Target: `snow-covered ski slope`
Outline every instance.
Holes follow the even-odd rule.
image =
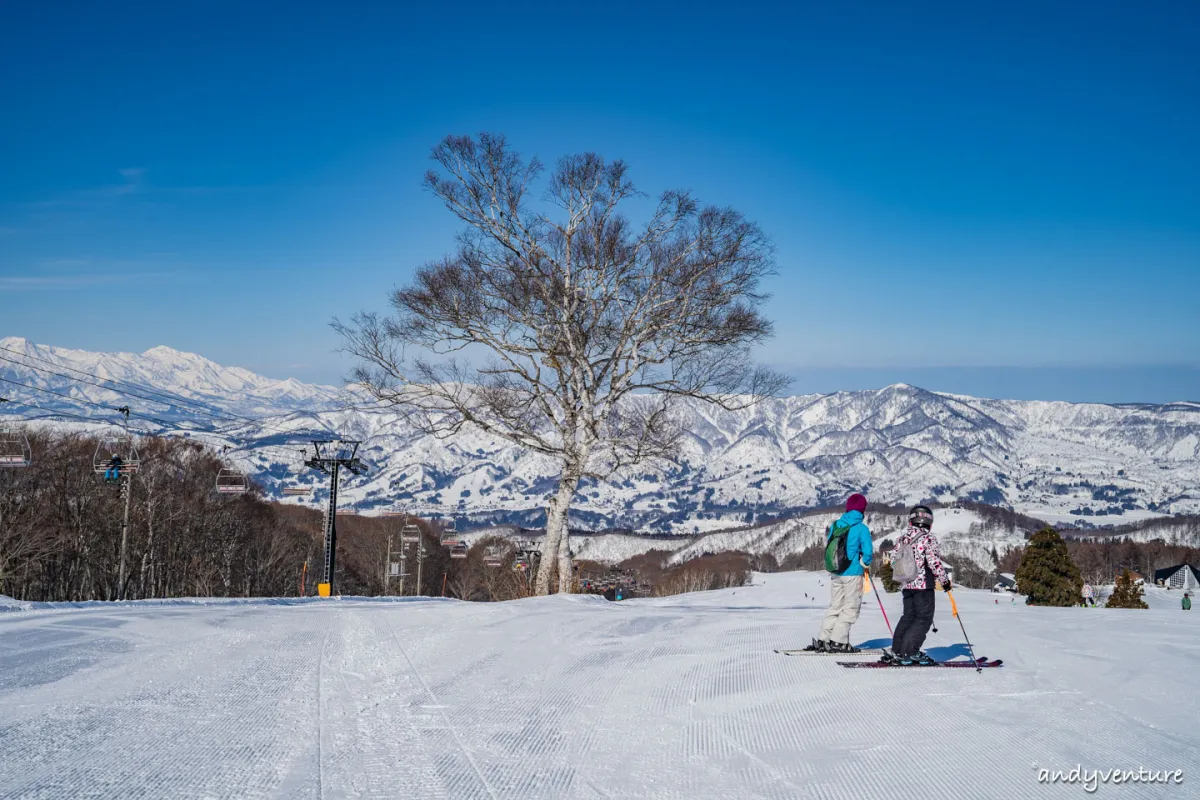
[[[1100,785],[1096,797],[1195,798],[1200,774],[1200,732],[1194,668],[1200,655],[1200,616],[1156,600],[1151,611],[1028,608],[984,592],[960,591],[958,599],[978,654],[1005,659],[996,670],[844,670],[827,657],[783,657],[771,649],[804,645],[817,628],[829,586],[821,573],[757,574],[754,587],[612,604],[595,597],[563,596],[501,604],[360,600],[91,604],[83,607],[10,605],[0,620],[0,798],[847,798],[945,798],[1085,797],[1083,786],[1039,785],[1037,769],[1183,769],[1183,785]],[[939,658],[966,657],[958,628],[939,595],[938,628],[928,647]],[[868,597],[853,640],[878,646],[887,633],[874,599]],[[892,622],[900,616],[898,594],[885,597]]]

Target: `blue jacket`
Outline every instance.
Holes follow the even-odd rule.
[[[869,529],[863,521],[864,517],[862,512],[856,511],[848,511],[837,521],[844,525],[848,524],[853,526],[847,534],[846,545],[846,551],[851,563],[850,567],[841,575],[848,576],[863,576],[863,564],[871,564],[873,547]],[[831,525],[827,533],[827,544],[835,526],[835,525]]]

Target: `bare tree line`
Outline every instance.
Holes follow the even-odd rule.
[[[305,560],[316,557],[312,532],[284,517],[252,494],[222,497],[215,492],[215,478],[222,464],[212,453],[187,440],[148,438],[140,442],[141,469],[130,478],[131,518],[127,577],[123,593],[118,583],[123,501],[119,486],[99,480],[91,467],[98,440],[78,434],[29,432],[34,457],[31,467],[0,470],[0,592],[29,600],[86,600],[125,597],[219,596],[251,596],[256,595],[298,593],[296,578]]]
[[[212,451],[185,439],[147,437],[139,441],[140,469],[130,478],[131,514],[124,593],[118,583],[123,500],[118,486],[101,481],[92,468],[98,440],[81,434],[30,430],[33,463],[28,467],[0,469],[0,594],[31,601],[71,601],[184,597],[295,596],[314,593],[323,555],[322,512],[313,509],[265,501],[257,490],[233,496],[216,493],[215,480],[222,464]],[[528,572],[514,570],[515,553],[511,544],[501,538],[478,541],[465,559],[452,559],[428,521],[414,518],[339,516],[338,592],[349,595],[413,594],[450,596],[473,600],[502,600],[531,594]],[[409,547],[405,581],[388,576],[390,560],[397,560],[401,548],[400,529],[407,521],[421,528],[426,552],[422,586],[416,586],[416,547]],[[484,554],[489,551],[500,559],[498,566],[487,566]]]

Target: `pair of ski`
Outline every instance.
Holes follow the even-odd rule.
[[[775,649],[774,653],[790,656],[796,656],[800,655],[809,656],[840,656],[875,655],[883,655],[886,650],[879,648],[864,648],[854,653],[827,651],[823,650],[819,651],[803,648],[801,649]]]
[[[975,669],[1000,667],[1004,661],[999,659],[992,660],[982,657],[971,661],[948,661],[936,662],[926,665],[905,665],[892,661],[861,661],[847,662],[841,661],[835,662],[840,666],[851,668],[896,668],[911,669],[934,668],[968,668]],[[791,650],[775,649],[775,653],[791,656],[803,655],[814,656],[879,655],[883,655],[886,651],[882,649],[865,649],[856,654],[852,654],[796,649]]]

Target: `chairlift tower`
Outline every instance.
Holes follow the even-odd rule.
[[[384,516],[395,517],[403,516],[403,521],[401,525],[400,545],[397,557],[399,561],[393,561],[393,555],[392,544],[394,531],[389,531],[387,535],[387,552],[385,558],[385,563],[383,583],[383,593],[387,596],[390,586],[390,578],[399,578],[400,584],[399,592],[401,597],[405,595],[405,578],[409,575],[407,561],[406,536],[410,528],[416,528],[408,524],[409,516],[403,512],[392,509],[383,512]]]
[[[100,443],[93,460],[93,467],[96,473],[105,475],[105,480],[117,483],[124,502],[124,509],[121,534],[117,591],[116,595],[118,600],[124,600],[126,592],[127,558],[129,523],[132,489],[132,474],[139,469],[140,461],[128,427],[128,420],[131,412],[127,405],[115,409],[123,417],[123,426],[119,435],[106,435]],[[104,460],[107,453],[109,460]]]
[[[305,460],[305,465],[330,477],[330,490],[324,525],[325,544],[324,575],[323,582],[318,585],[318,594],[322,597],[329,597],[332,593],[336,555],[336,532],[337,498],[340,470],[345,469],[355,475],[364,474],[367,470],[366,464],[355,455],[361,442],[352,440],[315,440],[310,442],[314,448],[313,457]]]

